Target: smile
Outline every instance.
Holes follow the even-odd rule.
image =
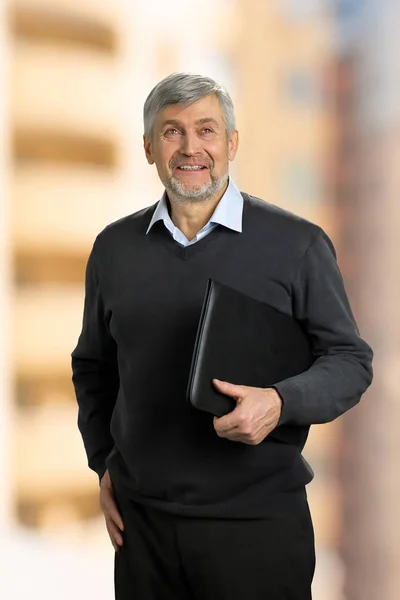
[[[194,171],[205,170],[208,168],[202,165],[182,165],[177,167],[178,170],[187,171]]]

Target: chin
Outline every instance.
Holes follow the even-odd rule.
[[[193,201],[204,201],[220,191],[226,183],[228,176],[227,176],[215,181],[215,179],[200,185],[188,185],[173,177],[165,184],[166,190],[183,199]]]
[[[204,200],[212,194],[214,190],[214,186],[211,182],[200,185],[189,185],[185,184],[174,178],[170,180],[168,188],[175,194],[184,198],[195,200]]]

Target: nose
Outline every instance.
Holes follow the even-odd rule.
[[[199,152],[199,140],[196,134],[191,132],[187,132],[186,134],[182,136],[181,141],[181,153],[190,156],[194,155]]]

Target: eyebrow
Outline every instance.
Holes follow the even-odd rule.
[[[203,117],[205,118],[198,119],[195,123],[196,125],[210,123],[214,124],[218,129],[219,125],[218,122],[214,119],[210,117]],[[171,125],[182,126],[182,122],[178,120],[174,119],[168,119],[161,124],[161,128],[163,128],[167,125]]]

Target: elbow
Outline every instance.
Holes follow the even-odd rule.
[[[366,371],[365,381],[366,379],[366,385],[365,389],[367,389],[371,384],[373,380],[373,368],[371,363],[365,371]]]
[[[372,348],[365,342],[364,342],[362,347],[350,357],[350,355],[346,355],[346,360],[353,365],[354,373],[354,384],[355,390],[360,399],[363,394],[371,384],[373,380],[373,356],[374,356]]]
[[[373,369],[373,360],[374,354],[372,348],[368,345],[368,350],[365,358],[362,363],[364,379],[364,389],[362,393],[364,393],[372,383],[374,374]]]
[[[359,377],[358,378],[358,383],[355,390],[354,389],[355,393],[350,404],[348,408],[351,408],[359,403],[363,395],[370,386],[373,380],[373,374],[372,361],[367,362],[363,361],[360,365]]]

